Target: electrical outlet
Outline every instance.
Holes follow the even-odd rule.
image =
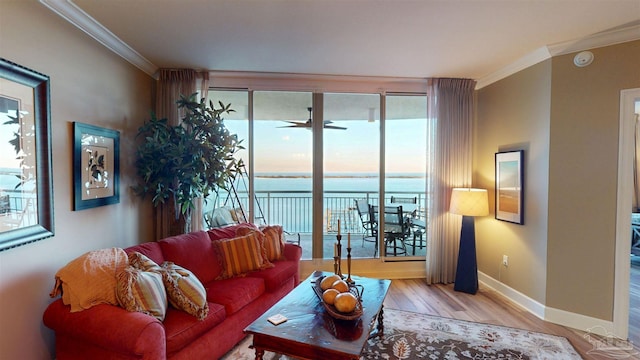
[[[507,255],[503,255],[502,264],[503,266],[507,267],[508,265],[508,257]]]

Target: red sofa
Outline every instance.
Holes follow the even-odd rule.
[[[191,233],[142,244],[125,249],[126,253],[139,252],[159,264],[167,260],[188,269],[201,281],[206,290],[209,309],[208,315],[201,321],[190,315],[169,306],[164,321],[139,312],[130,312],[118,306],[102,304],[77,312],[71,312],[69,306],[63,304],[62,299],[58,299],[49,305],[43,316],[44,324],[55,331],[57,360],[75,359],[219,359],[244,337],[243,329],[294,288],[299,282],[299,263],[301,256],[301,247],[286,243],[283,254],[286,260],[273,261],[274,267],[249,273],[245,276],[216,280],[222,271],[213,241],[233,237],[237,226]]]

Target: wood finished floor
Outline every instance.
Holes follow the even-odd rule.
[[[606,359],[602,357],[596,357],[586,353],[594,347],[585,337],[583,332],[544,321],[492,290],[481,287],[479,293],[472,295],[453,291],[453,284],[447,285],[437,284],[428,286],[423,279],[407,279],[405,280],[393,280],[388,294],[383,305],[389,308],[478,322],[494,324],[562,336],[568,339],[584,359]],[[636,294],[631,313],[633,313],[630,323],[630,332],[637,337],[640,330],[640,310],[637,305],[640,300],[640,268],[636,268],[633,274],[637,280],[634,284]],[[636,349],[640,343],[640,339],[634,342]]]

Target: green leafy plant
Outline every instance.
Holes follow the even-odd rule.
[[[233,179],[242,165],[242,161],[237,161],[234,157],[234,153],[243,148],[236,134],[231,134],[224,125],[222,114],[233,112],[229,105],[218,102],[219,107],[215,108],[213,102],[206,103],[204,98],[196,100],[197,93],[187,97],[182,95],[177,103],[179,109],[183,109],[185,114],[180,125],[172,126],[168,124],[167,119],[157,119],[153,113],[151,119],[139,128],[137,136],[141,141],[137,149],[136,160],[137,173],[140,179],[133,192],[143,197],[150,195],[154,207],[169,203],[173,205],[176,218],[182,215],[187,223],[187,231],[191,212],[194,208],[194,199],[207,196],[212,192],[225,187],[229,178]]]

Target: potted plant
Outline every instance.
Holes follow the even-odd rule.
[[[141,140],[136,153],[136,168],[140,179],[133,192],[143,197],[150,195],[154,207],[166,207],[173,213],[175,221],[169,235],[175,235],[190,231],[191,214],[194,207],[194,200],[199,197],[205,197],[220,188],[225,188],[228,178],[233,178],[242,164],[234,158],[234,154],[242,148],[236,134],[230,134],[223,122],[221,114],[233,112],[230,106],[219,102],[219,108],[215,108],[212,102],[207,105],[204,98],[197,102],[195,93],[188,97],[181,95],[177,103],[179,109],[183,109],[185,114],[180,125],[169,125],[167,119],[157,119],[153,113],[151,119],[139,128],[137,136]]]

